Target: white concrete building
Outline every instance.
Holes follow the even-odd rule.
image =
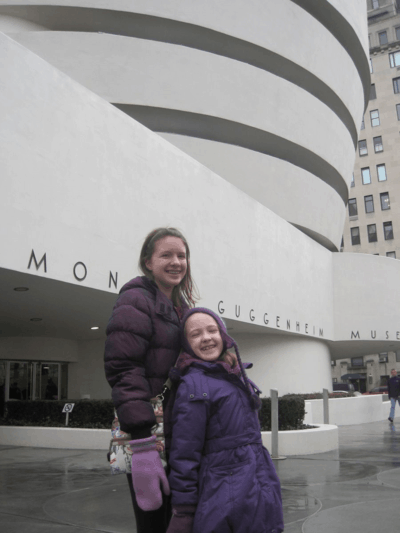
[[[361,125],[352,182],[349,194],[348,211],[345,222],[343,240],[343,251],[347,252],[378,255],[400,260],[400,213],[398,201],[400,190],[400,141],[399,137],[400,109],[400,2],[396,0],[367,0],[367,7],[371,81],[370,99]],[[396,351],[394,345],[380,353],[341,359],[332,369],[332,377],[340,383],[342,375],[362,375],[359,383],[362,391],[385,385],[393,367],[400,372],[400,351]],[[357,380],[352,381],[358,386]]]
[[[1,183],[0,206],[1,237],[0,274],[0,371],[5,397],[35,398],[47,396],[109,398],[111,393],[103,374],[104,330],[120,287],[137,274],[136,264],[143,238],[154,227],[168,225],[179,227],[191,245],[193,273],[203,299],[198,304],[217,310],[228,323],[245,359],[256,364],[249,373],[267,396],[271,387],[282,393],[331,389],[331,361],[345,352],[353,355],[383,351],[400,344],[399,263],[383,257],[339,253],[358,132],[369,94],[368,38],[364,0],[281,0],[180,2],[156,0],[0,1],[0,161]],[[50,375],[57,384],[57,391],[48,383]]]

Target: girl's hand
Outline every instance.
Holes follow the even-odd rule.
[[[157,437],[154,435],[151,437],[143,439],[130,441],[130,446],[132,450],[132,483],[138,505],[143,511],[152,511],[161,507],[162,503],[162,497],[161,488],[166,495],[170,495],[170,488],[155,442]]]
[[[189,513],[185,514],[186,510],[190,509],[183,509],[186,507],[192,507],[190,506],[182,506],[182,510],[177,509],[173,507],[173,515],[168,528],[167,533],[191,533],[193,525],[194,518],[194,514],[195,506],[193,509],[193,513]]]

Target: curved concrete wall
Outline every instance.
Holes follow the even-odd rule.
[[[340,197],[334,190],[311,173],[281,159],[238,146],[185,136],[162,133],[161,136],[252,197],[295,226],[330,250],[336,250],[342,237],[342,229],[346,210]],[[332,219],[340,219],[339,213],[342,213],[342,224],[331,224]]]
[[[286,394],[312,392],[325,388],[332,389],[332,380],[330,370],[330,354],[328,346],[324,342],[314,339],[301,338],[276,335],[263,336],[255,334],[239,334],[234,337],[239,345],[243,361],[254,363],[254,368],[247,370],[250,379],[254,380],[262,391],[262,396],[270,397],[270,389],[278,389],[279,396]],[[311,390],[309,372],[310,367],[314,376],[318,376],[318,382],[319,388]]]
[[[334,304],[335,310],[334,339],[342,344],[342,349],[349,349],[353,344],[365,350],[365,343],[370,346],[370,353],[399,349],[400,335],[400,324],[398,315],[394,310],[400,301],[400,261],[394,261],[390,262],[390,258],[365,254],[342,253],[333,255],[334,289]]]
[[[126,15],[127,2],[95,2],[79,3],[92,9],[85,11],[44,2],[38,7],[0,1],[0,13],[47,26],[50,31],[12,33],[19,42],[0,34],[0,116],[1,167],[6,176],[0,198],[0,221],[3,228],[0,268],[114,293],[136,273],[136,262],[143,238],[152,227],[170,225],[179,227],[191,243],[193,272],[202,296],[201,304],[219,311],[240,344],[244,359],[256,362],[253,376],[262,389],[278,388],[281,394],[330,388],[330,343],[335,343],[335,312],[347,303],[332,292],[337,277],[347,278],[349,265],[338,269],[330,249],[338,247],[354,154],[354,129],[364,105],[351,100],[364,84],[361,56],[348,54],[334,27],[292,2],[254,2],[251,6],[235,0],[227,5],[166,3],[148,2],[128,2],[134,19],[144,15],[152,30],[148,35],[130,34],[132,19]],[[80,345],[79,363],[85,371],[94,363],[99,346],[95,343],[86,348]],[[311,53],[309,27],[326,42],[328,55]],[[46,253],[48,270],[27,265],[33,249],[39,259]],[[164,34],[156,40],[154,28],[166,28],[169,39],[175,28],[181,42],[169,42]],[[229,37],[235,40],[232,55],[221,53]],[[108,22],[118,35],[96,34]],[[252,179],[237,186],[248,163]],[[119,273],[118,284],[105,283],[110,271]],[[344,34],[356,38],[356,32],[347,23]],[[278,38],[273,26],[281,29],[279,51],[273,37]],[[332,77],[322,59],[330,56]],[[295,359],[297,374],[287,378]],[[389,302],[394,316],[399,316],[394,302]],[[180,148],[153,132],[160,131]],[[71,264],[81,269],[79,278]],[[89,379],[81,386],[92,387]],[[82,276],[83,267],[91,274]],[[281,58],[281,71],[275,67]]]
[[[78,352],[78,343],[70,339],[66,339],[43,337],[0,337],[0,350],[1,358],[5,359],[24,360],[37,360],[46,361],[69,362],[77,362],[79,357]]]
[[[310,73],[314,75],[324,83],[328,89],[334,87],[334,91],[353,113],[358,113],[360,84],[356,87],[350,87],[336,74],[338,68],[342,74],[344,70],[350,74],[354,67],[353,60],[337,40],[337,32],[331,32],[335,28],[326,28],[315,16],[318,10],[307,12],[308,4],[313,3],[303,0],[295,3],[290,0],[271,1],[261,0],[247,4],[239,0],[216,4],[210,0],[200,3],[183,3],[174,1],[166,3],[161,0],[155,0],[150,4],[145,0],[123,1],[109,1],[85,0],[77,2],[61,0],[38,2],[12,2],[2,1],[3,12],[24,18],[45,22],[50,29],[89,31],[108,31],[100,26],[106,22],[109,32],[123,35],[132,30],[132,23],[130,30],[121,21],[121,12],[148,17],[141,20],[142,26],[148,26],[143,32],[143,36],[157,40],[164,39],[151,34],[151,19],[159,18],[163,20],[164,36],[168,35],[167,23],[171,21],[179,22],[183,27],[174,27],[174,33],[179,34],[183,45],[196,47],[200,44],[195,42],[195,29],[202,28],[255,45],[288,61],[286,67],[298,65],[303,68],[303,77]],[[366,40],[366,29],[361,22],[363,18],[361,9],[349,11],[344,0],[336,1],[334,10],[330,2],[324,0],[319,3],[319,11],[330,8],[333,13],[340,10],[351,16],[348,26],[357,25],[358,35]],[[315,42],[324,42],[324,55],[315,54]],[[76,8],[87,8],[78,14]],[[296,35],[295,46],[292,36]],[[306,81],[298,80],[300,85]]]
[[[307,2],[257,0],[249,5],[239,0],[219,5],[208,0],[200,5],[157,1],[150,3],[141,1],[84,2],[0,2],[0,31],[3,17],[5,31],[10,31],[10,17],[16,18],[11,31],[16,32],[17,21],[43,25],[50,31],[28,31],[21,25],[21,33],[12,33],[13,38],[154,131],[213,141],[216,145],[213,151],[221,149],[220,160],[223,155],[222,143],[286,161],[288,169],[285,176],[286,209],[274,202],[264,204],[331,251],[338,249],[354,156],[353,150],[363,109],[359,95],[368,83],[360,72],[362,60],[367,66],[367,60],[358,53],[357,57],[344,46],[342,33],[356,41],[360,36],[362,16],[349,11],[349,22],[340,13],[341,1],[334,7],[326,1],[320,3],[337,15],[331,25]],[[298,202],[296,182],[301,183],[310,172],[323,183],[312,191],[307,179],[304,186],[308,205]],[[262,195],[262,185],[244,190],[258,200]],[[237,183],[227,164],[219,173],[233,183]],[[329,206],[324,215],[316,206],[317,199]],[[315,42],[324,42],[324,54],[315,53]],[[235,151],[237,167],[242,163],[243,151]],[[340,20],[345,31],[337,32]],[[297,180],[292,178],[295,167],[298,171]],[[249,171],[257,175],[257,165]],[[334,193],[325,189],[326,183]]]
[[[2,37],[2,77],[4,84],[0,103],[3,120],[0,125],[0,136],[3,147],[0,161],[9,178],[4,184],[1,199],[3,220],[20,220],[19,225],[8,229],[4,237],[4,252],[1,259],[3,268],[25,271],[33,246],[39,258],[47,250],[49,265],[48,274],[51,278],[104,290],[104,265],[110,265],[120,273],[120,279],[127,280],[133,273],[143,237],[151,226],[170,224],[181,227],[192,243],[207,243],[207,251],[193,247],[193,269],[204,298],[214,309],[220,300],[225,302],[225,317],[235,319],[235,305],[240,305],[248,323],[263,325],[265,313],[306,323],[321,327],[328,339],[332,322],[331,268],[331,254],[266,208],[208,169],[53,68],[47,63],[10,39]],[[92,275],[82,282],[77,281],[65,256],[84,261]],[[255,316],[254,322],[248,316],[252,308]]]

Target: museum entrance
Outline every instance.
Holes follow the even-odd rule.
[[[54,400],[67,398],[68,384],[68,364],[64,363],[60,363],[36,361],[3,361],[0,361],[0,413],[3,413],[4,403],[10,400],[20,400],[24,401],[35,400]]]

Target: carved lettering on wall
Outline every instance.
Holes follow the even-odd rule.
[[[39,263],[37,261],[34,250],[32,249],[28,265],[28,267],[26,268],[30,269],[33,260],[34,264],[35,262],[36,270],[40,270],[39,269],[43,262],[44,270],[44,272],[47,273],[47,264],[46,253],[43,255]]]
[[[38,262],[34,249],[32,249],[29,259],[27,269],[30,270],[33,263],[37,271],[38,271],[42,265],[44,273],[47,273],[47,253],[44,253]],[[88,274],[88,270],[86,266],[83,262],[79,261],[74,264],[73,269],[73,274],[76,280],[80,282],[86,279]],[[108,285],[109,289],[113,285],[116,290],[118,287],[118,272],[113,273],[112,271],[109,271]]]
[[[86,265],[82,262],[78,262],[74,265],[73,270],[74,278],[81,282],[82,281],[86,278],[87,274],[87,270]],[[77,272],[77,270],[81,275],[79,276]],[[81,267],[83,267],[83,271],[82,269]]]
[[[303,325],[298,321],[296,321],[296,331],[300,333],[302,332],[308,335],[310,334],[309,328],[311,327],[309,323],[304,323]],[[278,328],[284,327],[284,320],[280,315],[276,315],[272,318],[275,322],[275,327]],[[224,300],[220,300],[217,305],[217,308],[220,315],[223,315],[225,312]],[[324,333],[323,328],[316,328],[316,326],[313,326],[313,334],[316,335],[317,330],[319,337],[323,337]],[[249,317],[252,322],[256,319],[257,312],[252,308],[249,311]],[[240,317],[241,310],[241,306],[235,303],[235,308],[234,310],[236,318]],[[263,321],[266,326],[270,323],[269,314],[265,312],[263,315]],[[291,331],[291,320],[286,319],[286,327],[287,331]]]
[[[113,283],[115,288],[117,289],[118,277],[118,272],[115,273],[115,279],[114,277],[111,271],[110,270],[109,281],[109,288],[111,288],[111,283]]]

